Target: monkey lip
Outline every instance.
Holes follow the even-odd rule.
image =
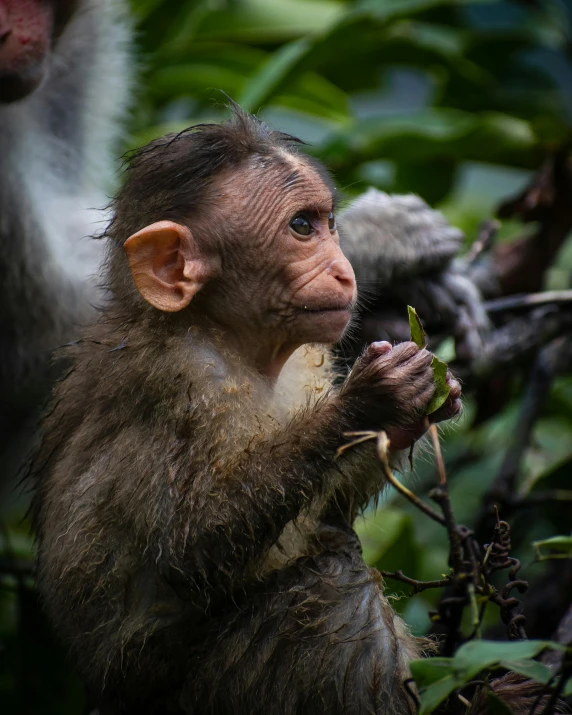
[[[340,314],[344,313],[349,316],[351,313],[351,306],[345,305],[343,306],[325,306],[314,308],[310,308],[306,306],[300,307],[296,307],[295,309],[298,313],[305,314],[313,314],[336,313]]]
[[[318,308],[296,308],[296,315],[301,323],[306,324],[309,328],[315,342],[333,343],[340,339],[351,319],[352,312],[349,306],[323,306]]]

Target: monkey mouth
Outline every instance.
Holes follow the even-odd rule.
[[[336,306],[329,305],[316,307],[302,306],[295,307],[296,312],[304,314],[340,313],[344,313],[351,314],[354,308],[353,304],[346,304],[344,305],[334,305]]]
[[[306,308],[298,309],[303,313],[309,313],[313,314],[320,313],[334,313],[349,312],[348,308],[329,308],[323,307],[325,308],[318,308],[314,309]]]

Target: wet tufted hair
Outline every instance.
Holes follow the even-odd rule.
[[[111,205],[113,217],[103,236],[108,239],[107,256],[106,286],[118,303],[132,306],[136,296],[122,246],[128,237],[148,225],[161,220],[171,220],[182,224],[197,223],[202,216],[210,214],[217,197],[210,192],[214,179],[227,170],[237,170],[250,163],[254,169],[268,167],[275,163],[285,163],[288,156],[299,156],[299,147],[305,142],[288,134],[272,130],[262,121],[230,102],[231,117],[225,122],[194,125],[176,134],[170,134],[157,139],[125,156],[124,183]],[[330,187],[332,181],[323,167],[309,156],[304,155],[303,161],[314,168]]]
[[[273,131],[259,119],[247,113],[234,103],[229,106],[233,114],[230,119],[219,124],[211,123],[192,126],[176,134],[169,134],[152,141],[148,145],[127,154],[125,158],[126,181],[113,203],[114,217],[107,231],[108,235],[122,243],[133,233],[154,221],[169,220],[184,222],[199,213],[213,179],[226,169],[237,169],[254,157],[270,157],[286,154],[295,154],[302,141],[285,133]]]

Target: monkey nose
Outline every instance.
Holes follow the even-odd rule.
[[[332,277],[336,279],[343,291],[348,304],[355,301],[357,294],[356,282],[353,269],[349,261],[345,260],[336,260],[331,263],[328,271]]]

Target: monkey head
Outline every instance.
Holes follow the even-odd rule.
[[[267,156],[253,155],[241,166],[221,172],[214,177],[195,216],[184,222],[161,220],[143,227],[127,238],[124,245],[134,282],[141,296],[153,307],[167,313],[179,313],[192,324],[209,325],[222,331],[251,362],[253,367],[271,377],[276,377],[288,357],[300,346],[307,343],[334,343],[341,338],[349,322],[356,297],[356,285],[353,270],[340,248],[335,216],[335,192],[324,170],[306,157],[279,150]]]
[[[0,103],[8,103],[22,99],[34,91],[42,82],[49,72],[50,57],[53,46],[78,4],[79,0],[0,0]]]

